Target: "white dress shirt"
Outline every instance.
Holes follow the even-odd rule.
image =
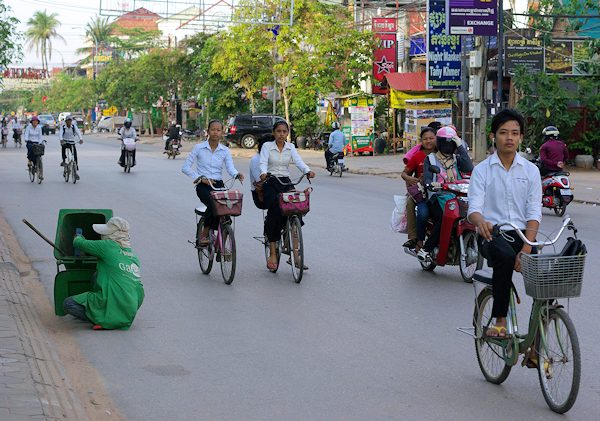
[[[219,144],[213,153],[208,141],[205,141],[195,146],[188,156],[182,168],[182,172],[195,180],[199,177],[205,177],[214,180],[222,180],[222,173],[224,165],[231,178],[237,176],[238,172],[234,166],[232,157],[229,148],[221,144]]]
[[[533,220],[541,222],[542,214],[542,189],[539,169],[517,153],[509,170],[505,169],[496,152],[475,167],[471,175],[468,195],[469,203],[468,215],[478,211],[488,221],[495,225],[500,223],[511,222],[521,229],[525,229],[527,221]],[[502,229],[512,229],[506,227]]]
[[[26,128],[24,134],[24,140],[27,142],[40,143],[42,140],[42,129],[41,124],[38,123],[37,127],[35,128],[30,123]]]
[[[311,170],[304,162],[296,150],[293,144],[286,142],[281,152],[279,150],[275,141],[264,143],[261,150],[260,159],[260,170],[261,174],[269,173],[274,176],[281,177],[290,177],[289,165],[293,161],[297,168],[304,174],[305,174]]]
[[[250,161],[249,168],[250,186],[252,191],[256,190],[255,189],[254,183],[260,181],[260,154],[258,153],[252,157]]]
[[[76,136],[80,140],[82,140],[82,136],[80,131],[76,124],[72,123],[71,127],[67,127],[66,123],[60,126],[59,133],[59,141],[64,141],[71,144],[74,144],[76,140]]]

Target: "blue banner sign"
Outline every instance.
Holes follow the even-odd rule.
[[[427,31],[427,59],[426,63],[427,81],[427,90],[460,90],[462,86],[461,79],[461,39],[459,35],[451,35],[446,32],[446,4],[445,0],[428,0],[427,5],[428,10]]]

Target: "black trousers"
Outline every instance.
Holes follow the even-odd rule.
[[[283,215],[279,206],[279,193],[286,192],[294,189],[294,187],[290,185],[283,185],[274,179],[270,179],[263,184],[264,198],[264,204],[267,210],[267,215],[265,219],[264,231],[269,242],[275,242],[280,240],[281,236],[281,232],[286,222],[287,217]],[[283,183],[290,183],[290,179],[287,177],[277,177]]]
[[[64,162],[66,159],[66,149],[71,149],[74,156],[74,160],[76,164],[78,164],[77,151],[75,144],[67,143],[65,142],[61,147],[62,161]]]
[[[126,150],[123,148],[122,148],[120,157],[119,162],[119,163],[122,167],[126,165],[124,163],[125,161],[125,154]],[[134,150],[132,151],[133,157],[133,166],[137,165],[136,164],[136,150]]]
[[[196,186],[196,191],[197,195],[201,202],[207,206],[207,209],[205,213],[205,221],[206,225],[211,229],[218,229],[219,218],[215,216],[215,212],[210,193],[213,189],[208,185],[200,183]],[[223,188],[224,184],[222,180],[213,180],[214,187],[219,188]]]
[[[479,236],[479,244],[482,255],[488,260],[488,265],[493,268],[493,284],[492,288],[493,292],[493,298],[492,317],[506,317],[508,311],[511,287],[513,286],[512,279],[516,257],[518,253],[522,248],[523,242],[515,231],[507,231],[488,242]]]
[[[432,252],[439,243],[441,233],[442,219],[443,215],[443,211],[436,197],[434,195],[428,204],[431,217],[433,221],[433,229],[430,235],[427,239],[423,247],[426,252]]]

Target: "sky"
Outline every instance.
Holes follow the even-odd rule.
[[[58,32],[66,40],[54,39],[52,47],[52,55],[50,59],[50,67],[60,67],[73,64],[83,57],[74,52],[84,45],[85,27],[88,22],[100,13],[100,0],[3,0],[12,10],[12,15],[18,18],[21,22],[18,28],[19,32],[24,32],[27,28],[26,22],[32,17],[35,12],[45,10],[49,13],[58,13],[57,17],[61,25]],[[21,63],[13,63],[12,66],[29,67],[41,67],[41,58],[35,55],[35,48],[29,51],[25,43],[23,50],[23,57]],[[105,8],[108,3],[116,5],[121,3],[134,4],[129,0],[102,0]],[[527,0],[516,0],[516,7],[522,13],[526,10]],[[509,1],[505,0],[504,7],[508,8]],[[138,1],[138,4],[143,5],[144,1]]]

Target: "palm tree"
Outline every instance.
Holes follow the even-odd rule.
[[[86,25],[85,32],[86,38],[90,45],[89,47],[83,47],[76,50],[77,54],[84,54],[88,55],[81,62],[90,62],[94,53],[94,46],[100,46],[103,44],[108,44],[111,38],[113,29],[113,23],[109,21],[108,17],[101,18],[97,16],[91,19]]]
[[[34,14],[27,22],[28,28],[25,33],[28,43],[29,50],[36,49],[36,56],[41,54],[42,62],[42,67],[48,75],[48,63],[51,58],[52,50],[52,38],[60,39],[66,43],[65,39],[57,33],[57,27],[61,25],[57,18],[57,13],[48,14],[45,10],[42,12],[37,10]]]

